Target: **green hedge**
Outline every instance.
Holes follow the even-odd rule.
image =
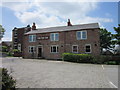
[[[112,57],[111,56],[107,56],[103,55],[95,56],[88,54],[79,54],[67,53],[63,53],[62,56],[63,61],[75,62],[80,63],[87,63],[100,64],[105,64],[105,62],[109,62],[109,59],[110,61]]]
[[[107,61],[111,60],[111,58],[113,57],[104,55],[100,55],[98,56],[94,56],[94,59],[90,62],[97,64],[104,64],[104,62],[109,62]]]
[[[85,63],[89,63],[95,58],[91,55],[87,54],[79,54],[67,53],[63,53],[62,56],[63,61],[76,62],[80,63],[81,62]]]

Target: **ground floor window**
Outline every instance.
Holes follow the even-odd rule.
[[[91,53],[91,45],[90,44],[86,44],[85,47],[85,52],[87,53]]]
[[[29,46],[29,53],[35,53],[35,46]]]
[[[73,45],[72,48],[72,52],[74,53],[78,53],[78,45]]]
[[[58,53],[58,45],[52,45],[51,48],[51,53]]]

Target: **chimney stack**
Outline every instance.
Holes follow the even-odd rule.
[[[34,22],[33,21],[32,30],[36,30],[36,26]]]
[[[71,21],[70,23],[70,19],[68,19],[67,26],[72,26]]]

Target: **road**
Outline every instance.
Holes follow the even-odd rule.
[[[107,78],[112,87],[117,88],[118,88],[118,66],[116,65],[102,65],[102,67],[106,76],[107,76]]]
[[[20,88],[59,88],[117,88],[118,86],[118,66],[116,65],[102,65],[86,64],[82,64],[74,63],[59,61],[44,60],[30,59],[25,59],[12,57],[10,58],[7,57],[2,59],[2,66],[8,69],[9,73],[17,80],[17,87]]]

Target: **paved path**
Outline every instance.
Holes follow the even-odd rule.
[[[105,73],[104,68],[103,70],[102,65],[84,64],[71,63],[67,62],[59,61],[39,60],[33,59],[12,58],[4,58],[2,59],[3,67],[6,67],[14,78],[17,80],[17,87],[20,88],[28,88],[26,87],[33,88],[115,88],[114,86],[110,84],[107,78],[108,78]]]

